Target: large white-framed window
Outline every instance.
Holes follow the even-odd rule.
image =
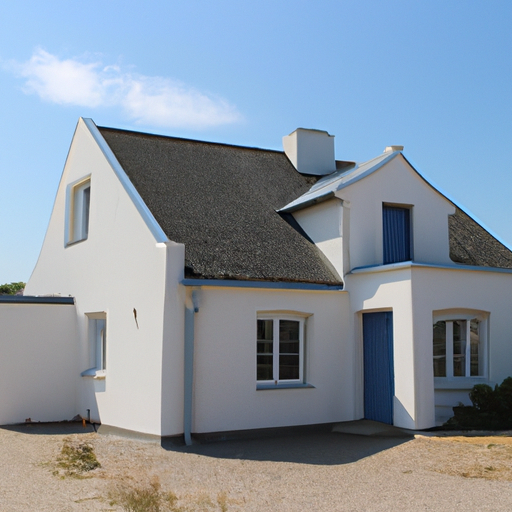
[[[106,376],[107,362],[107,321],[105,312],[97,312],[93,313],[86,313],[88,330],[89,352],[89,365],[93,365],[87,370],[81,373],[82,376],[91,376],[97,378],[102,378]]]
[[[488,314],[465,311],[455,311],[451,313],[439,314],[434,316],[433,335],[433,371],[436,379],[457,381],[462,378],[481,378],[487,376]]]
[[[257,323],[257,346],[256,350],[257,362],[257,385],[263,387],[270,385],[276,386],[294,384],[300,385],[304,383],[305,350],[305,316],[285,314],[274,313],[276,314],[258,314]]]
[[[66,245],[85,240],[88,238],[89,228],[91,181],[90,176],[72,184],[68,188],[67,212],[66,227]]]

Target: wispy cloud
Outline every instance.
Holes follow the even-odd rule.
[[[42,100],[58,104],[79,106],[91,108],[106,107],[120,107],[129,118],[139,124],[169,127],[201,128],[236,122],[242,118],[236,107],[224,99],[201,92],[178,81],[167,78],[146,76],[134,73],[125,72],[119,66],[106,66],[99,62],[85,62],[85,59],[61,59],[42,49],[37,49],[27,62],[13,64],[9,67],[25,80],[23,91],[32,94],[37,94]]]

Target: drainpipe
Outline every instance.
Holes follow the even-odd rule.
[[[195,315],[199,310],[198,297],[197,290],[192,290],[192,307],[186,307],[185,314],[185,336],[184,359],[184,439],[187,446],[192,444],[191,434],[192,418],[193,377],[194,349],[194,333]]]

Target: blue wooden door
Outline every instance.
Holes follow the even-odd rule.
[[[393,325],[392,312],[363,313],[364,376],[364,398],[365,418],[393,425],[394,368],[393,361]]]

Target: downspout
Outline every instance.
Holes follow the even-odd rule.
[[[192,307],[186,307],[185,314],[185,340],[184,353],[184,439],[187,446],[192,445],[191,433],[192,423],[192,409],[193,387],[194,346],[195,336],[194,332],[195,322],[195,315],[199,310],[197,291],[193,289],[192,294]]]

